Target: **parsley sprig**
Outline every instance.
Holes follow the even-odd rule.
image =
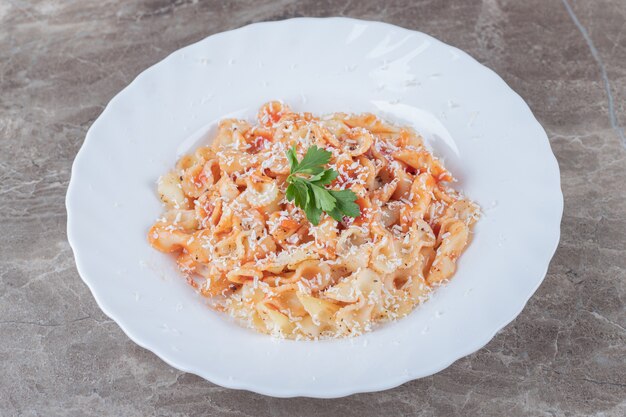
[[[331,159],[331,152],[313,145],[307,151],[302,160],[298,163],[295,146],[287,151],[287,156],[291,169],[290,174],[287,179],[288,187],[286,191],[287,201],[295,201],[295,205],[304,210],[307,218],[314,225],[318,225],[321,213],[325,212],[337,221],[342,221],[344,216],[355,217],[360,216],[360,206],[354,202],[358,198],[352,190],[335,190],[324,188],[339,176],[336,170],[323,168]]]

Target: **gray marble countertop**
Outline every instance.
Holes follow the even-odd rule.
[[[626,144],[626,2],[622,0],[550,0],[344,1],[264,1],[221,2],[148,0],[58,1],[0,0],[0,323],[0,416],[147,416],[151,415],[282,416],[480,415],[497,416],[622,416],[626,414]],[[117,325],[102,313],[78,275],[66,236],[65,194],[72,162],[88,129],[110,99],[144,69],[179,48],[212,34],[258,21],[295,17],[337,15],[379,20],[425,32],[466,51],[498,73],[528,103],[546,130],[560,165],[565,203],[561,241],[544,282],[520,316],[480,351],[456,362],[443,372],[384,392],[356,395],[336,400],[278,399],[223,388],[174,369],[129,340]]]

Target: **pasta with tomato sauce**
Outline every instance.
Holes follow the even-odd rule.
[[[159,251],[174,254],[181,271],[201,294],[211,298],[213,307],[229,314],[245,325],[272,336],[297,339],[313,339],[355,336],[372,329],[376,324],[405,316],[428,297],[433,289],[453,276],[457,260],[470,242],[472,227],[479,217],[479,207],[450,187],[453,177],[424,145],[422,138],[410,128],[393,126],[370,114],[359,115],[336,113],[320,117],[307,113],[296,113],[283,103],[273,101],[261,106],[256,124],[236,119],[221,120],[213,143],[181,158],[174,169],[159,179],[158,192],[167,210],[148,232],[149,243]],[[337,220],[324,213],[316,226],[309,222],[304,212],[285,197],[290,167],[286,152],[293,147],[300,158],[313,145],[332,153],[328,165],[339,174],[327,187],[334,190],[350,190],[355,193],[361,215]]]

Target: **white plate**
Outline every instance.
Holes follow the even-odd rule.
[[[497,331],[515,318],[541,282],[559,240],[562,199],[558,167],[545,133],[523,100],[494,73],[463,52],[422,33],[380,23],[339,18],[303,19],[257,24],[212,36],[178,51],[142,73],[112,100],[91,128],[74,163],[67,197],[68,235],[80,274],[104,312],[118,323],[130,338],[174,366],[226,387],[245,389],[273,396],[337,397],[359,392],[383,390],[439,371],[485,345]],[[278,341],[239,326],[207,308],[204,301],[181,278],[169,256],[156,252],[146,243],[146,231],[163,210],[156,195],[156,179],[172,167],[178,156],[207,141],[217,120],[229,116],[252,118],[262,102],[280,98],[298,111],[325,112],[373,112],[392,121],[414,125],[459,181],[457,186],[484,208],[484,215],[451,283],[408,317],[359,338],[319,342]]]

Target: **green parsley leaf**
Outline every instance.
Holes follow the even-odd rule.
[[[305,181],[300,178],[296,178],[292,184],[287,188],[292,187],[292,192],[295,201],[295,205],[299,207],[306,207],[311,200],[309,194],[307,184]]]
[[[335,220],[338,222],[342,222],[344,216],[337,207],[331,211],[326,213],[328,214]]]
[[[323,165],[327,164],[331,157],[331,152],[325,150],[314,145],[307,150],[307,151],[301,162],[299,162],[295,173],[302,173],[306,174],[315,175],[320,173],[324,171]]]
[[[313,225],[318,226],[322,210],[318,205],[314,204],[308,204],[304,209],[307,218]],[[309,195],[310,201],[314,201],[313,191],[309,189]]]
[[[296,172],[298,167],[298,163],[297,159],[296,150],[295,146],[294,146],[287,151],[287,157],[290,164],[291,173],[292,172]]]
[[[308,220],[314,225],[318,225],[323,211],[338,221],[342,221],[345,216],[357,218],[360,214],[360,206],[354,202],[358,196],[350,190],[335,190],[324,188],[331,183],[338,177],[337,171],[330,169],[325,169],[324,165],[329,162],[332,153],[313,145],[307,151],[302,161],[298,162],[295,146],[288,150],[287,155],[290,165],[290,174],[287,179],[288,186],[286,192],[287,201],[293,201],[295,205],[305,211]]]
[[[292,201],[295,199],[295,186],[292,184],[291,184],[287,187],[286,192],[286,196],[287,200],[291,202]]]
[[[340,190],[342,191],[329,190],[329,193],[334,197],[336,201],[336,208],[346,216],[351,217],[358,217],[360,214],[360,206],[354,202],[357,198],[356,194],[350,190]]]
[[[336,201],[332,194],[326,189],[314,184],[310,184],[310,188],[312,189],[316,204],[318,206],[324,211],[327,212],[332,211],[335,207],[336,203],[334,202]]]
[[[308,180],[317,185],[321,186],[330,184],[333,181],[338,177],[338,172],[332,169],[328,169],[310,178]]]

